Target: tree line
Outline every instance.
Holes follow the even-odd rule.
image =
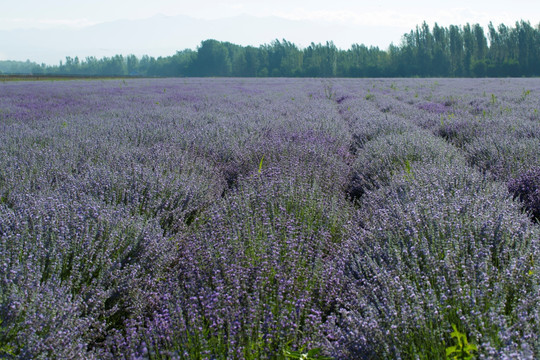
[[[33,75],[140,76],[172,77],[185,76],[279,77],[481,77],[540,76],[540,24],[533,28],[529,22],[518,21],[513,28],[502,24],[496,27],[491,22],[486,30],[480,24],[443,27],[435,23],[432,29],[426,22],[403,35],[400,45],[391,44],[386,51],[377,47],[354,44],[347,50],[338,49],[332,41],[321,44],[312,43],[303,49],[286,40],[277,40],[259,47],[245,46],[210,39],[203,41],[196,50],[186,49],[171,56],[154,58],[146,55],[141,57],[117,55],[103,58],[87,57],[83,59],[68,57],[58,65],[50,66],[26,62],[22,63]]]

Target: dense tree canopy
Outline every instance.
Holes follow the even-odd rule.
[[[167,77],[186,76],[297,77],[483,77],[540,76],[540,24],[533,28],[529,22],[519,21],[512,28],[502,24],[496,27],[490,22],[487,31],[478,24],[471,25],[442,27],[435,23],[432,29],[426,22],[403,35],[399,46],[391,44],[387,50],[355,44],[346,50],[338,49],[331,41],[324,44],[312,44],[303,49],[286,40],[277,40],[259,47],[242,46],[210,39],[203,41],[196,51],[188,49],[167,57],[142,57],[117,55],[100,59],[91,56],[83,60],[69,57],[57,66],[38,65],[34,63],[0,62],[0,72],[64,75],[137,76],[163,76]]]

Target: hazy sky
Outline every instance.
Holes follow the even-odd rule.
[[[352,24],[386,26],[390,25],[411,28],[425,19],[430,24],[436,21],[442,25],[472,23],[484,24],[491,20],[496,24],[503,22],[509,25],[520,19],[529,20],[535,25],[540,19],[540,0],[517,0],[505,1],[483,0],[479,1],[467,0],[437,1],[416,0],[400,1],[396,0],[376,1],[312,0],[293,1],[289,0],[252,0],[248,1],[228,0],[205,0],[189,1],[167,0],[2,0],[0,16],[0,29],[8,29],[30,27],[47,27],[60,25],[71,26],[81,26],[120,19],[132,19],[143,18],[158,14],[173,15],[187,15],[200,18],[212,19],[243,14],[262,16],[272,15],[293,19],[332,20]]]
[[[142,19],[161,14],[169,16],[182,15],[203,19],[215,19],[239,15],[272,16],[296,20],[312,20],[324,26],[344,26],[351,31],[363,35],[358,37],[360,43],[386,48],[390,43],[399,44],[402,35],[425,21],[431,26],[436,22],[442,26],[480,23],[484,27],[491,21],[496,25],[503,23],[512,27],[520,19],[528,21],[535,27],[540,21],[540,0],[483,0],[479,1],[467,0],[437,1],[416,0],[400,1],[396,0],[376,1],[315,0],[249,0],[197,0],[193,1],[163,0],[0,0],[0,31],[33,28],[44,29],[59,28],[67,30],[123,19]],[[306,47],[311,41],[318,42],[332,40],[340,47],[346,48],[351,46],[338,38],[328,39],[310,38],[310,34],[287,34],[285,38]],[[242,44],[239,39],[221,39],[244,45],[257,45],[268,43],[269,39],[261,39],[259,44]],[[8,56],[7,51],[0,48],[0,58]],[[276,32],[275,38],[282,36]],[[243,28],[240,21],[238,27]],[[350,35],[346,38],[349,43]]]

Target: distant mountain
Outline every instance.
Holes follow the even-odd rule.
[[[138,56],[146,54],[153,56],[168,56],[187,48],[195,49],[204,39],[213,39],[232,42],[236,44],[257,46],[270,42],[275,39],[285,39],[303,47],[307,46],[312,42],[318,43],[333,40],[338,47],[349,48],[352,43],[377,44],[386,47],[392,40],[397,42],[407,29],[397,28],[376,29],[372,27],[353,27],[331,22],[323,22],[291,20],[277,17],[257,17],[245,15],[214,20],[206,20],[183,16],[171,16],[160,15],[140,20],[119,20],[76,29],[26,29],[6,31],[0,31],[0,59],[19,60],[29,59],[39,63],[56,64],[67,56],[83,58],[87,56],[103,57],[118,54],[134,54]]]

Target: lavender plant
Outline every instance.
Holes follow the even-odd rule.
[[[508,188],[514,199],[518,199],[522,202],[524,207],[537,221],[540,220],[540,168],[534,168],[523,173],[519,176],[508,183]]]
[[[416,162],[435,161],[446,162],[461,156],[453,147],[447,146],[443,141],[419,130],[406,132],[399,134],[391,134],[379,137],[366,144],[363,150],[355,159],[350,183],[347,192],[354,199],[358,199],[366,192],[388,184],[394,173],[408,167],[414,166]]]

